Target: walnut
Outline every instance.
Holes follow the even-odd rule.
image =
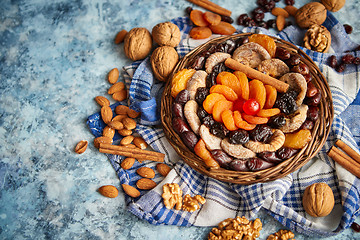
[[[332,210],[334,206],[334,196],[332,191],[330,187],[325,183],[314,183],[306,188],[304,192],[302,202],[303,202],[303,206],[306,212],[310,215],[314,217],[323,217],[328,215]]]
[[[170,22],[163,22],[165,23],[160,23],[153,27],[152,32],[153,40],[161,46],[166,46],[175,47],[179,44],[181,36],[178,26]]]
[[[279,230],[279,231],[275,233],[268,236],[267,240],[285,240],[294,239],[294,233],[293,233],[289,230]]]
[[[180,210],[182,207],[182,191],[177,183],[168,183],[164,185],[163,186],[163,192],[162,196],[164,204],[166,208],[171,209],[175,206],[176,211],[177,210]]]
[[[166,46],[163,46],[156,48],[153,52],[150,59],[153,72],[156,78],[161,81],[166,81],[168,77],[173,70],[177,63],[179,59],[179,57],[176,51],[173,47]]]
[[[200,209],[200,207],[199,203],[203,204],[206,202],[205,198],[199,195],[192,197],[188,194],[186,194],[183,199],[183,210],[190,212],[193,212],[199,209]]]
[[[331,35],[329,31],[324,26],[315,24],[309,28],[305,34],[304,41],[304,46],[309,49],[312,50],[319,52],[323,52],[325,53],[330,49],[331,43]]]
[[[298,25],[302,28],[309,28],[311,25],[316,24],[321,25],[325,20],[327,15],[327,11],[324,5],[318,2],[312,2],[305,5],[299,9],[296,13],[295,18]]]
[[[133,28],[127,33],[125,38],[124,41],[124,47],[125,55],[129,58],[134,61],[143,59],[150,53],[152,46],[152,40],[150,32],[145,28]]]
[[[345,4],[346,0],[321,0],[321,2],[325,7],[326,9],[330,11],[335,12],[341,9]]]

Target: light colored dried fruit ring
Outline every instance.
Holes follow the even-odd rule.
[[[259,44],[254,42],[251,42],[244,44],[236,49],[235,50],[232,56],[233,59],[248,66],[252,68],[256,68],[261,62],[267,59],[271,59],[271,57],[267,50]]]
[[[209,128],[204,125],[201,125],[200,128],[200,132],[199,130],[200,135],[203,140],[205,144],[207,149],[210,150],[221,149],[221,144],[220,146],[221,140],[222,139],[210,133]]]
[[[295,116],[291,118],[286,118],[285,121],[286,119],[285,125],[279,129],[285,133],[288,133],[293,132],[300,128],[301,126],[305,121],[307,117],[308,105],[304,105],[304,104],[299,107],[299,108],[294,114]]]
[[[239,159],[243,159],[256,157],[256,153],[251,150],[247,148],[246,148],[241,144],[232,144],[230,143],[228,138],[226,138],[221,141],[221,146],[224,151],[231,156],[232,156]]]
[[[286,63],[279,59],[273,58],[274,59],[269,59],[262,61],[258,67],[258,70],[275,78],[281,77],[283,75],[289,72],[290,72],[290,70]]]
[[[296,103],[298,107],[299,106],[303,103],[303,101],[306,95],[307,89],[307,83],[305,79],[301,74],[297,73],[288,73],[284,75],[279,79],[279,80],[289,84],[289,89],[295,90],[298,94],[296,99]]]
[[[194,100],[190,100],[185,104],[184,109],[184,113],[185,117],[191,128],[195,134],[199,135],[199,131],[201,124],[201,122],[197,114],[198,109],[198,105],[196,101]]]
[[[214,66],[220,63],[225,61],[226,59],[231,57],[231,55],[227,53],[220,52],[216,52],[216,53],[211,54],[207,59],[205,63],[205,68],[207,73],[210,74],[212,71]]]
[[[285,136],[283,132],[281,130],[277,129],[276,129],[273,134],[271,138],[269,143],[265,143],[251,140],[245,144],[245,146],[253,151],[253,152],[258,153],[268,151],[273,152],[281,148],[283,145],[285,141]]]
[[[192,77],[188,80],[186,88],[189,91],[190,95],[190,99],[195,99],[196,92],[199,87],[206,87],[206,80],[207,74],[205,71],[199,70],[194,73]]]

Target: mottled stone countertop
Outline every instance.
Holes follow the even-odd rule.
[[[154,226],[126,211],[122,190],[116,200],[103,197],[96,191],[100,186],[108,184],[119,186],[119,180],[105,155],[98,152],[92,144],[93,137],[86,124],[87,117],[99,109],[93,97],[105,94],[109,86],[106,80],[107,72],[114,67],[120,68],[131,63],[125,56],[121,45],[114,45],[113,40],[116,33],[123,28],[129,30],[134,27],[144,27],[151,30],[154,25],[184,15],[184,8],[193,5],[184,0],[119,0],[74,1],[68,0],[3,0],[0,6],[0,215],[0,239],[205,239],[211,228],[166,226]],[[350,37],[360,44],[360,20],[357,16],[360,11],[360,0],[348,0],[344,8],[334,14],[341,22],[351,24],[354,30]],[[214,1],[232,10],[234,18],[255,8],[255,1],[241,0]],[[283,227],[263,212],[259,214],[264,224],[261,239]],[[88,140],[90,144],[86,152],[80,155],[74,153],[75,144],[82,139]],[[350,228],[337,236],[328,239],[360,239],[360,234],[355,235]],[[295,6],[300,7],[309,0],[296,0]],[[296,239],[310,239],[297,233]],[[278,5],[285,6],[282,0]]]

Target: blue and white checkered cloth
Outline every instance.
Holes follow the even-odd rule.
[[[299,170],[283,178],[272,182],[255,184],[247,186],[221,182],[203,175],[194,170],[182,161],[168,142],[160,125],[160,100],[164,84],[153,77],[149,60],[135,62],[130,66],[124,67],[122,73],[126,84],[129,90],[130,108],[143,112],[135,131],[155,150],[166,154],[165,162],[173,168],[166,178],[157,173],[154,180],[159,185],[150,191],[141,191],[141,197],[134,199],[126,196],[128,210],[140,218],[144,219],[153,224],[163,224],[183,226],[215,226],[221,221],[230,217],[243,216],[254,219],[261,208],[285,226],[300,233],[313,236],[332,236],[349,227],[359,213],[360,201],[360,180],[355,177],[328,157],[326,153],[336,140],[340,139],[359,152],[359,106],[351,105],[357,95],[360,83],[358,66],[347,66],[345,72],[339,73],[327,65],[327,58],[334,54],[339,58],[344,55],[346,51],[351,50],[358,46],[352,42],[344,31],[342,26],[330,13],[324,24],[332,34],[332,47],[329,54],[318,53],[300,47],[316,62],[328,81],[333,97],[335,116],[330,134],[323,148],[312,160]],[[335,198],[335,206],[330,215],[322,218],[314,218],[305,213],[302,203],[302,195],[306,187],[317,182],[325,182],[332,188]],[[166,183],[178,183],[185,194],[204,196],[207,201],[200,210],[193,213],[166,209],[162,200],[162,186]],[[137,162],[130,170],[123,170],[120,166],[123,157],[112,155],[107,155],[112,165],[119,176],[121,184],[125,183],[134,186],[140,176],[136,174],[136,169],[145,166],[155,169],[156,163],[146,161],[142,163]],[[181,57],[205,41],[190,39],[188,34],[192,26],[188,18],[178,18],[171,21],[181,29],[182,39],[177,49]],[[294,26],[289,26],[277,36],[300,46],[305,31]],[[96,113],[88,118],[88,125],[95,136],[101,136],[102,130],[105,125],[100,118],[100,114]],[[259,31],[259,29],[253,28],[242,31]],[[118,141],[121,137],[116,133],[114,140]],[[356,56],[360,56],[360,52],[350,52]],[[346,123],[354,123],[351,130]],[[270,34],[266,29],[260,29],[263,33]],[[112,105],[113,110],[117,104],[128,104],[124,102]],[[350,110],[346,110],[349,105],[355,107]]]

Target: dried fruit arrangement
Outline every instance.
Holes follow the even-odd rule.
[[[219,43],[211,45],[195,56],[185,68],[175,73],[171,81],[172,109],[172,127],[187,147],[203,160],[207,167],[211,169],[223,168],[236,171],[259,171],[273,166],[295,155],[301,149],[305,147],[312,138],[311,131],[319,117],[320,112],[319,105],[321,98],[321,91],[314,85],[308,66],[302,62],[300,57],[284,48],[278,47],[271,37],[260,34],[253,34],[247,37],[230,38]],[[233,61],[245,68],[244,72],[232,69]],[[289,87],[284,89],[282,85],[278,86],[279,82]],[[256,73],[259,79],[251,77]]]

